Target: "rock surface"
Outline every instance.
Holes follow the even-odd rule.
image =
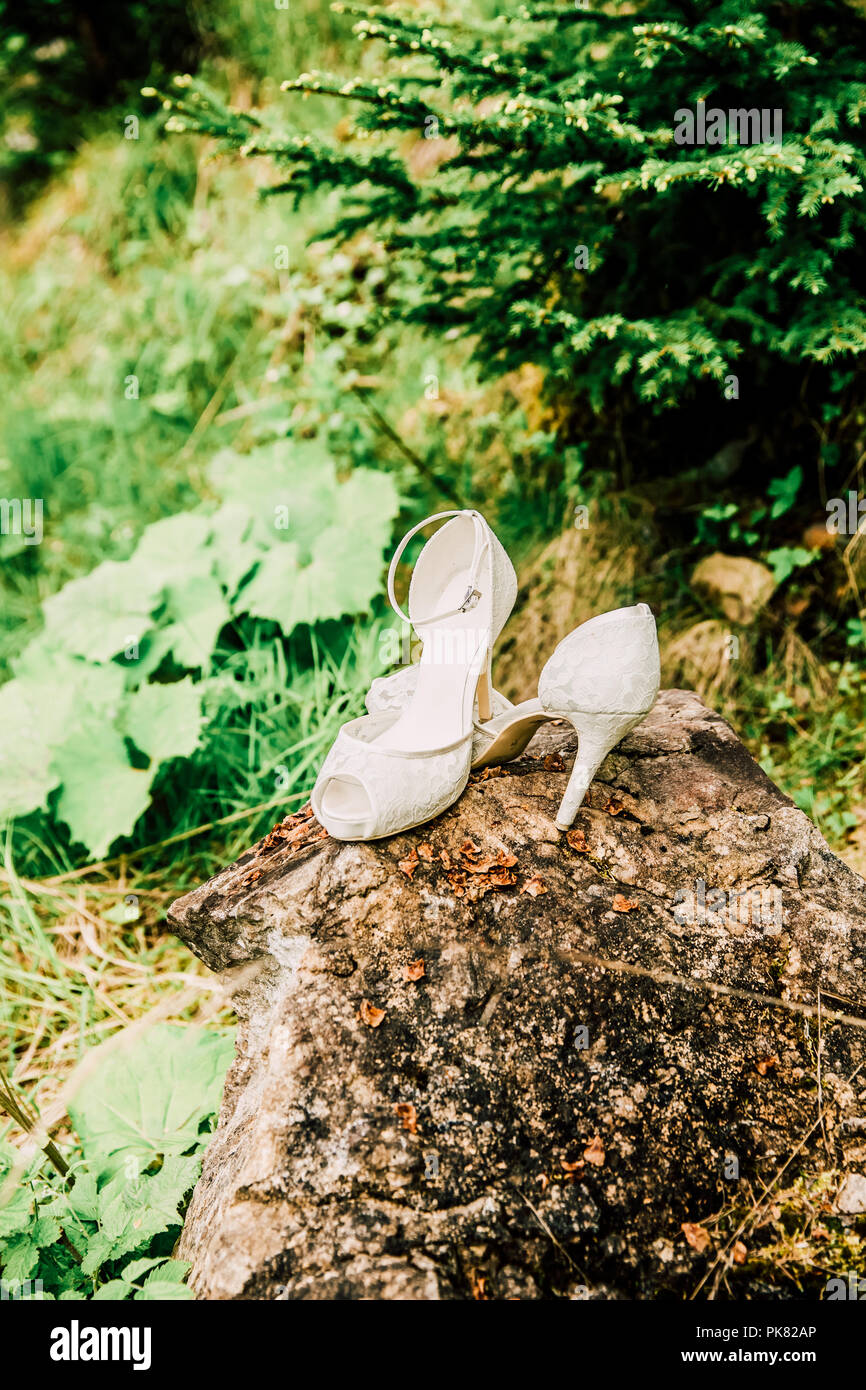
[[[761,563],[742,556],[731,556],[717,552],[702,559],[696,566],[692,575],[692,585],[699,591],[703,591],[728,620],[736,624],[748,624],[753,622],[775,592],[776,583],[769,568]]]
[[[408,834],[365,846],[332,841],[304,814],[292,818],[217,877],[174,904],[169,920],[193,950],[231,982],[241,1027],[217,1128],[180,1244],[199,1297],[308,1299],[683,1298],[701,1284],[725,1297],[778,1297],[794,1289],[726,1256],[717,1226],[708,1247],[692,1228],[723,1208],[752,1206],[789,1158],[786,1181],[798,1171],[862,1172],[866,1154],[866,883],[832,854],[815,828],[767,778],[724,722],[689,692],[666,691],[651,714],[605,762],[568,839],[552,826],[575,742],[571,729],[548,726],[504,775],[480,775],[443,817]]]

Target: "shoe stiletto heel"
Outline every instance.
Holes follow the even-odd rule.
[[[567,719],[578,733],[579,747],[566,789],[555,818],[556,827],[564,832],[570,829],[582,804],[591,783],[608,754],[625,735],[645,717],[645,713],[625,716],[617,714],[590,713],[583,711],[559,711],[555,715],[551,712],[550,717]]]

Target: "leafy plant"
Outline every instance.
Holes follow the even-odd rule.
[[[201,1156],[215,1122],[225,1071],[234,1054],[232,1036],[214,1031],[158,1023],[130,1043],[110,1042],[106,1056],[95,1067],[91,1057],[69,1113],[80,1138],[80,1158],[51,1177],[43,1155],[21,1168],[20,1150],[0,1141],[0,1263],[7,1286],[37,1282],[42,1298],[149,1300],[192,1297],[184,1281],[190,1265],[171,1256],[182,1222],[185,1202],[200,1173]]]
[[[783,583],[796,571],[814,564],[819,558],[819,552],[798,546],[783,546],[769,552],[766,558],[772,570],[774,581],[778,585]]]
[[[43,601],[44,628],[13,663],[14,678],[0,689],[0,816],[24,816],[52,805],[73,836],[98,858],[116,838],[130,834],[150,802],[154,781],[164,763],[193,754],[213,713],[207,699],[226,692],[212,659],[221,630],[247,616],[275,624],[285,633],[368,609],[381,584],[382,556],[399,502],[391,476],[358,469],[342,482],[320,444],[265,444],[244,457],[225,450],[211,462],[208,479],[219,501],[149,525],[128,561],[107,561]]]
[[[745,522],[741,518],[741,508],[734,502],[723,504],[718,504],[702,509],[698,516],[694,540],[696,544],[717,544],[726,542],[735,546],[743,545],[751,547],[757,544],[761,534],[756,528],[766,515],[766,507],[753,508]]]
[[[856,648],[859,647],[866,648],[866,619],[859,617],[857,618],[849,619],[846,625],[846,634],[847,646]]]
[[[803,469],[797,464],[785,477],[778,477],[771,480],[767,488],[768,496],[773,499],[770,510],[771,519],[776,519],[791,510],[795,503],[803,482]]]
[[[558,413],[560,442],[584,439],[588,466],[662,472],[692,452],[696,440],[748,433],[765,441],[761,466],[789,458],[790,470],[771,493],[774,518],[786,513],[815,460],[811,440],[818,434],[824,459],[858,435],[866,316],[862,308],[866,81],[864,15],[857,6],[834,3],[689,6],[674,0],[643,0],[635,9],[525,5],[486,21],[348,5],[359,38],[387,45],[387,77],[307,72],[282,84],[289,92],[333,96],[352,107],[336,141],[285,128],[282,112],[233,110],[195,79],[178,77],[168,129],[201,131],[247,157],[264,156],[278,167],[267,193],[296,199],[330,184],[345,192],[333,233],[344,240],[375,225],[397,262],[414,268],[411,290],[394,285],[391,312],[435,331],[471,336],[481,368],[488,376],[539,363]],[[701,99],[710,107],[782,111],[781,139],[683,145],[674,137],[679,114]],[[434,176],[418,178],[411,167],[409,135],[433,141]]]

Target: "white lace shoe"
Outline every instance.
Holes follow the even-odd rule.
[[[649,713],[657,696],[659,684],[659,655],[655,619],[646,603],[598,615],[578,627],[560,643],[541,672],[538,698],[514,706],[495,691],[491,693],[495,712],[490,720],[476,723],[472,761],[473,768],[501,763],[520,755],[539,726],[551,719],[567,718],[579,733],[579,751],[556,820],[558,829],[570,828],[596,771],[612,748]],[[415,667],[408,667],[373,682],[366,703],[371,712],[399,708],[416,682]]]
[[[435,817],[457,799],[467,783],[473,757],[474,711],[477,696],[479,720],[492,718],[490,664],[493,645],[514,604],[518,584],[509,557],[481,515],[473,510],[435,514],[411,529],[397,547],[388,576],[388,596],[396,612],[412,624],[423,640],[423,650],[411,692],[406,690],[398,707],[380,709],[343,726],[326,758],[310,798],[315,816],[334,838],[346,840],[369,840],[395,834]],[[395,571],[408,541],[428,523],[451,518],[424,546],[414,570],[409,591],[409,615],[402,612],[394,592]]]

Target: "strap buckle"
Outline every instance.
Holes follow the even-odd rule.
[[[387,589],[389,601],[396,614],[416,629],[474,609],[482,597],[481,592],[473,586],[481,557],[487,543],[488,529],[481,514],[471,508],[463,511],[448,511],[436,514],[420,522],[408,531],[399,544],[394,554],[389,568]],[[472,578],[461,605],[448,611],[415,618],[404,612],[397,601],[394,584],[398,563],[408,543],[414,535],[429,523],[457,516],[468,516],[473,520],[475,531],[475,540],[470,571]]]

